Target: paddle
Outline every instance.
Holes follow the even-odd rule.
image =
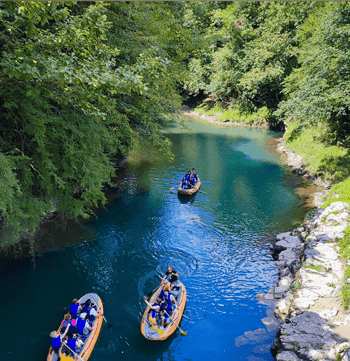
[[[161,286],[161,284],[159,285],[154,289],[146,295],[143,297],[147,297],[147,298],[151,297],[156,290]]]
[[[64,346],[70,350],[72,352],[82,361],[84,361],[81,357],[66,344]],[[66,361],[71,360],[71,358],[63,355],[62,354],[60,355],[61,361],[68,360]]]
[[[172,187],[168,190],[172,191],[174,188],[175,187]]]
[[[171,317],[167,312],[165,309],[164,311],[175,325],[178,327],[181,332],[181,335],[187,336],[187,333],[180,328]]]
[[[112,328],[112,326],[106,319],[104,315],[103,314],[103,318],[106,323],[108,328]],[[98,306],[98,302],[96,302],[97,301],[93,298],[95,297],[92,297],[94,302],[95,302],[95,303],[99,311],[102,313],[100,307]]]
[[[157,330],[158,334],[162,335],[164,334],[164,330],[161,330],[161,329],[156,326],[158,325],[152,325],[149,320],[148,321],[146,317],[146,321],[147,320],[150,326],[150,328],[155,329],[154,327],[156,327],[156,332]],[[146,299],[145,297],[144,300],[149,307],[152,308],[152,306]]]

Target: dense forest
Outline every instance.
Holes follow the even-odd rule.
[[[264,119],[272,128],[284,127],[292,148],[307,143],[306,138],[319,145],[329,158],[318,158],[313,172],[338,182],[337,195],[348,187],[350,128],[349,110],[350,70],[350,3],[344,2],[133,2],[0,2],[0,9],[0,138],[0,203],[1,245],[16,243],[21,232],[32,233],[41,217],[55,210],[69,218],[90,216],[92,208],[105,203],[104,186],[113,185],[111,180],[120,159],[139,144],[150,144],[171,160],[170,143],[160,132],[160,126],[171,119],[181,118],[181,105],[183,101],[198,94],[204,95],[206,107],[216,108],[233,118],[237,115],[251,119]]]

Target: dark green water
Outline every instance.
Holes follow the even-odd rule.
[[[104,327],[90,361],[120,360],[151,361],[189,360],[193,361],[220,360],[274,360],[267,349],[275,335],[274,327],[266,327],[262,320],[270,313],[266,306],[258,303],[255,294],[265,292],[277,281],[277,270],[268,251],[268,245],[273,235],[289,229],[300,217],[301,200],[294,192],[294,177],[280,165],[279,157],[269,144],[276,133],[259,130],[211,127],[190,122],[191,131],[172,127],[167,134],[172,141],[175,160],[171,165],[163,162],[131,164],[125,172],[123,197],[117,199],[99,212],[97,217],[82,225],[70,223],[64,233],[50,224],[41,231],[42,243],[51,244],[52,251],[37,255],[34,266],[32,259],[0,260],[0,273],[2,302],[0,307],[2,316],[0,360],[17,361],[45,360],[49,345],[49,332],[57,327],[71,299],[92,291],[97,292],[104,302],[106,319],[114,326],[110,329]],[[141,296],[155,288],[169,263],[178,271],[187,289],[188,295],[187,305],[181,326],[189,336],[180,336],[179,331],[163,343],[154,343],[144,340],[139,330],[141,316],[145,306]],[[168,191],[172,187],[176,187],[182,177],[194,165],[202,181],[201,193],[190,199],[179,199],[176,193]],[[259,330],[260,338],[251,339],[242,337],[245,332]]]

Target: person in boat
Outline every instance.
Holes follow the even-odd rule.
[[[195,183],[197,183],[198,180],[198,176],[194,168],[192,168],[191,173],[191,177],[194,178]]]
[[[70,356],[73,352],[74,354],[79,354],[81,350],[81,346],[85,343],[82,340],[75,337],[74,337],[73,333],[70,332],[66,335],[68,336],[68,340],[67,341],[62,349],[62,354],[66,355],[64,356]]]
[[[169,281],[170,285],[169,290],[171,291],[174,287],[178,287],[180,286],[180,282],[178,279],[179,276],[177,272],[170,266],[168,266],[167,271],[163,277],[161,283],[162,284],[166,283],[165,282],[165,280],[169,275]]]
[[[76,319],[81,311],[82,311],[82,307],[79,303],[79,300],[76,298],[74,298],[71,302],[70,309],[70,313],[73,319]]]
[[[89,298],[85,303],[83,307],[83,312],[87,313],[89,320],[90,325],[92,326],[93,323],[98,316],[103,315],[100,311],[101,310],[97,310],[97,306],[94,303],[93,304]]]
[[[59,354],[63,346],[63,341],[68,331],[69,327],[69,325],[68,325],[65,330],[63,334],[60,334],[60,333],[56,331],[52,331],[50,334],[51,340],[51,346],[55,353]]]
[[[186,176],[184,176],[181,183],[181,188],[184,189],[188,189],[190,188],[188,182],[189,182],[186,178]]]
[[[191,177],[189,183],[190,183],[190,187],[192,188],[195,187],[196,181],[197,180],[193,177]]]
[[[84,340],[89,333],[90,332],[91,332],[93,328],[90,326],[87,320],[88,318],[88,316],[86,312],[82,312],[84,313],[81,313],[79,318],[76,321],[76,329],[78,337]]]
[[[164,295],[162,300],[162,304],[160,312],[162,327],[164,328],[169,324],[171,320],[170,318],[174,311],[177,307],[176,300],[173,294],[169,292],[169,291],[166,287],[163,292]]]
[[[61,332],[61,333],[65,332],[62,330],[65,330],[69,325],[68,332],[69,333],[73,333],[75,332],[75,328],[76,320],[73,320],[71,316],[70,312],[69,312],[64,315],[64,318],[61,324],[62,325]]]
[[[157,322],[161,308],[162,304],[162,301],[160,297],[157,297],[156,301],[152,306],[147,300],[145,296],[144,299],[148,306],[150,307],[151,311],[149,314],[149,316],[148,320],[152,326],[157,326]]]

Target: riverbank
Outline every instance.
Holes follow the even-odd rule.
[[[311,183],[317,191],[312,194],[312,208],[302,225],[292,231],[277,235],[276,240],[271,247],[271,252],[279,269],[279,282],[266,295],[256,295],[265,304],[273,305],[274,315],[281,323],[277,330],[276,337],[271,349],[272,353],[276,360],[282,361],[315,360],[341,360],[348,361],[350,357],[350,315],[343,305],[344,299],[341,294],[349,279],[344,280],[346,269],[350,262],[340,256],[339,240],[344,238],[344,234],[348,226],[350,211],[348,202],[335,200],[346,198],[346,193],[334,194],[330,197],[332,186],[332,173],[328,174],[327,180],[323,179],[325,167],[320,167],[321,162],[314,155],[311,161],[305,148],[316,149],[318,145],[310,144],[304,135],[304,154],[309,162],[304,160],[302,156],[288,148],[285,143],[285,138],[279,139],[276,150],[282,154],[283,162],[296,174]],[[184,115],[198,117],[212,124],[217,124],[223,126],[237,126],[250,127],[248,123],[228,122],[220,122],[216,120],[218,115],[207,115],[192,111],[187,111]],[[334,151],[333,146],[330,153],[327,149],[321,149],[321,152],[332,154]],[[242,341],[248,342],[250,338],[246,334]],[[238,347],[242,340],[236,340]],[[346,183],[346,172],[345,177],[341,181]],[[327,198],[334,201],[329,201],[324,205]],[[292,143],[292,149],[297,147]],[[343,150],[339,149],[338,154]]]
[[[183,110],[183,115],[191,119],[194,118],[199,118],[212,124],[219,125],[226,127],[231,127],[233,126],[249,128],[264,129],[269,129],[269,125],[265,120],[261,120],[254,122],[244,122],[228,120],[223,121],[219,121],[218,118],[219,118],[221,114],[220,112],[212,115],[206,115],[205,113],[201,113],[197,111],[188,108]]]
[[[309,180],[319,187],[319,191],[314,194],[313,200],[315,208],[306,218],[303,224],[293,231],[277,235],[275,243],[271,247],[271,251],[278,267],[280,278],[278,284],[265,295],[257,295],[264,302],[276,302],[274,314],[282,322],[277,332],[271,351],[276,360],[282,361],[295,360],[347,360],[350,356],[350,327],[350,315],[343,305],[343,300],[341,293],[344,286],[344,272],[348,262],[341,257],[338,243],[343,237],[348,226],[349,214],[349,204],[341,201],[332,202],[328,207],[322,207],[325,198],[329,193],[331,181],[322,181],[320,177],[308,171],[301,156],[287,149],[282,138],[277,150],[286,155],[288,166],[292,168],[293,172]]]

